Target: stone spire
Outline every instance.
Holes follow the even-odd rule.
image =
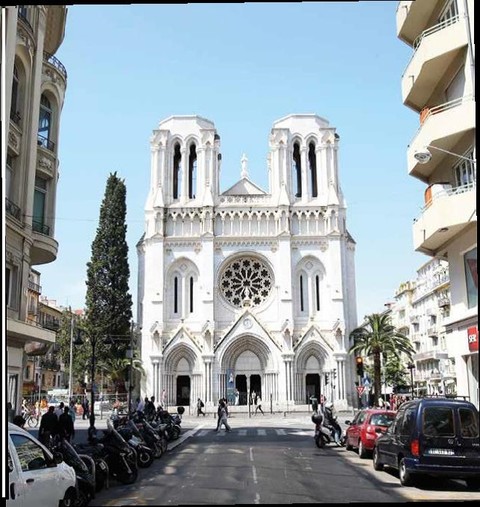
[[[241,178],[248,178],[248,170],[247,165],[248,159],[244,153],[241,159]]]

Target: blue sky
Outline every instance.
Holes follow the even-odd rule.
[[[136,244],[144,230],[144,208],[150,181],[150,136],[160,121],[172,115],[198,114],[214,122],[221,139],[222,164],[221,189],[225,190],[239,179],[241,153],[248,155],[250,179],[268,191],[266,160],[270,130],[274,121],[292,113],[315,113],[327,119],[340,135],[339,179],[347,204],[347,227],[356,242],[356,277],[358,317],[382,310],[402,281],[414,278],[416,270],[429,258],[413,251],[412,224],[422,207],[424,184],[407,175],[406,148],[418,127],[418,115],[402,105],[400,81],[412,51],[396,37],[395,13],[398,2],[359,2],[337,2],[156,5],[75,5],[68,8],[65,40],[56,55],[69,72],[59,143],[60,171],[57,199],[56,238],[60,243],[56,262],[40,267],[43,296],[74,308],[84,308],[86,270],[108,175],[115,170],[127,185],[127,236],[131,274],[130,287],[136,316],[137,274]]]

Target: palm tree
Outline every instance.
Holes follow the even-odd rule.
[[[386,314],[373,314],[366,317],[366,321],[359,327],[353,330],[350,334],[350,338],[353,339],[353,344],[348,352],[355,353],[369,357],[373,357],[374,395],[373,403],[376,405],[381,393],[381,355],[392,355],[399,358],[402,353],[406,354],[410,361],[415,351],[412,346],[408,337],[401,333],[392,325],[390,316]]]

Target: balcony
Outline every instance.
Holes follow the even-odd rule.
[[[28,283],[28,288],[29,290],[38,294],[41,294],[42,290],[42,288],[40,285],[33,282],[29,280]]]
[[[427,330],[427,335],[431,337],[438,337],[439,333],[437,327],[438,326],[430,326]]]
[[[5,205],[6,213],[12,217],[19,221],[21,220],[21,211],[20,207],[19,207],[7,198],[5,198]]]
[[[441,249],[453,238],[476,222],[476,184],[471,184],[455,188],[437,195],[424,209],[420,217],[415,220],[413,225],[414,249],[419,252],[432,256],[436,254]]]
[[[456,16],[425,30],[414,42],[414,52],[403,74],[401,82],[403,104],[419,112],[427,102],[437,84],[450,66],[457,60],[464,59],[464,49],[468,44],[467,24],[465,18]]]
[[[52,232],[48,225],[34,221],[32,223],[32,232],[33,244],[30,252],[31,262],[32,265],[38,265],[50,263],[56,259],[58,251],[58,242],[51,236]]]
[[[433,13],[438,7],[436,2],[411,1],[399,1],[397,8],[396,15],[397,37],[412,47],[414,41],[418,35],[426,28],[427,24]]]
[[[441,309],[442,308],[450,306],[450,300],[447,298],[443,297],[438,299],[438,305]]]
[[[50,140],[44,136],[37,134],[37,142],[38,146],[50,151],[53,152],[55,151],[55,143]]]
[[[448,359],[448,353],[440,349],[431,349],[426,351],[414,354],[413,359],[415,362],[420,362],[432,360],[443,360]]]
[[[456,147],[460,141],[467,139],[467,144],[473,142],[476,125],[475,114],[475,102],[472,95],[468,95],[431,108],[424,117],[423,123],[410,143],[407,153],[407,167],[409,175],[428,183],[430,176],[435,173],[441,164],[448,159],[454,160],[453,165],[459,159],[435,149],[436,148],[458,153]],[[433,145],[431,151],[432,159],[423,165],[413,157],[417,151],[422,151],[424,146]]]

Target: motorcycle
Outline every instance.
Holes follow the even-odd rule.
[[[85,461],[85,457],[88,457],[94,461],[95,467],[95,486],[96,492],[100,491],[104,488],[109,489],[109,468],[107,463],[102,456],[104,453],[104,445],[100,443],[95,444],[85,443],[83,444],[73,444],[73,446],[81,458]]]
[[[119,420],[119,424],[116,429],[125,441],[127,441],[130,446],[136,450],[137,456],[137,463],[140,468],[148,468],[153,462],[155,457],[154,452],[147,444],[133,421],[127,419]]]
[[[133,484],[137,479],[138,475],[137,454],[135,450],[131,447],[128,444],[115,429],[111,420],[107,420],[107,430],[103,430],[103,436],[98,439],[97,431],[95,427],[89,429],[88,436],[89,443],[102,443],[104,447],[102,452],[102,456],[108,464],[110,474],[116,479],[124,484]]]
[[[332,425],[326,425],[324,419],[323,415],[316,413],[313,414],[311,419],[315,426],[314,440],[317,447],[322,448],[327,444],[334,443],[341,447],[345,446],[346,436],[335,418]]]
[[[95,496],[96,491],[95,484],[95,464],[91,458],[79,455],[73,446],[65,439],[57,435],[50,440],[50,450],[61,453],[65,462],[74,468],[76,474],[78,490],[78,495],[74,502],[74,507],[86,507]]]
[[[166,411],[162,410],[157,410],[155,421],[152,425],[155,428],[162,428],[166,435],[167,440],[169,441],[178,439],[181,433],[181,425],[180,427],[181,419],[179,416],[173,416]]]
[[[166,442],[163,442],[164,438],[159,433],[146,419],[142,412],[137,412],[133,417],[132,421],[135,425],[139,433],[146,443],[146,445],[152,449],[155,458],[160,458],[166,449]]]

